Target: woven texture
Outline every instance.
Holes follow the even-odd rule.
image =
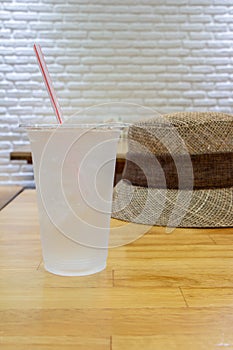
[[[178,177],[186,176],[185,180],[189,181],[189,189],[177,188],[169,188],[150,186],[150,183],[138,186],[140,182],[132,184],[132,180],[135,176],[133,166],[126,168],[123,175],[124,179],[119,182],[115,188],[113,196],[112,217],[141,224],[152,225],[190,227],[222,227],[233,226],[233,186],[224,187],[219,180],[222,176],[220,172],[222,167],[216,167],[216,154],[226,154],[230,155],[233,151],[233,115],[211,112],[184,112],[167,115],[138,123],[130,127],[129,132],[128,150],[127,159],[136,154],[140,157],[144,155],[149,157],[165,155],[174,156],[181,155],[190,158],[191,166],[187,166],[187,173],[177,169]],[[214,183],[213,179],[209,180],[211,175],[211,165],[219,182],[219,186],[196,189],[192,189],[191,185],[195,183],[192,167],[191,155],[208,155],[208,168],[204,173],[202,168],[202,180],[207,184]],[[231,165],[227,178],[233,178]],[[195,171],[198,175],[198,162]],[[213,154],[213,162],[211,162],[211,154]],[[178,165],[182,170],[182,164]],[[151,178],[151,168],[149,172]],[[160,168],[162,178],[163,173]],[[152,162],[148,167],[152,166]]]
[[[165,155],[150,155],[135,153],[128,153],[128,158],[130,154],[130,159],[127,158],[122,178],[126,179],[136,186],[159,188],[176,189],[201,189],[214,188],[233,187],[233,152],[226,152],[222,153],[218,153],[213,153],[194,155],[180,155],[172,156],[167,154]],[[189,173],[193,173],[193,181],[190,182]]]
[[[214,112],[179,112],[177,113],[164,115],[147,121],[138,123],[132,126],[129,131],[129,149],[131,152],[138,151],[137,145],[132,143],[132,140],[137,143],[144,146],[144,151],[147,152],[149,151],[157,155],[166,153],[173,154],[182,154],[187,152],[191,154],[198,154],[220,152],[233,152],[233,115]],[[141,147],[139,152],[142,152],[143,147]]]

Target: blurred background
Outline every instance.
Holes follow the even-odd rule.
[[[25,186],[33,185],[33,175],[32,166],[22,161],[10,161],[9,154],[14,148],[29,142],[27,136],[18,126],[22,123],[52,123],[56,121],[36,60],[33,48],[34,42],[40,43],[65,116],[68,117],[87,107],[100,103],[121,101],[135,103],[150,107],[162,114],[176,111],[209,110],[232,113],[233,105],[233,2],[226,0],[68,0],[1,0],[0,5],[0,94],[1,98],[0,113],[0,184],[19,184]]]

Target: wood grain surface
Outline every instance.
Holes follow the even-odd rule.
[[[22,186],[14,185],[4,185],[0,186],[0,210],[3,208],[12,200],[22,191],[23,191],[23,187]]]
[[[126,245],[110,249],[107,268],[98,274],[84,277],[63,277],[50,274],[44,270],[41,254],[36,196],[35,190],[25,190],[0,212],[0,350],[64,350],[69,349],[102,350],[143,349],[147,350],[220,349],[233,349],[233,229],[176,229],[168,235],[165,228],[157,227],[148,228],[148,232],[136,240]],[[112,227],[126,224],[116,220],[112,220]],[[136,226],[130,228],[137,230]]]

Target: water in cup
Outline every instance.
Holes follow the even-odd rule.
[[[78,125],[64,124],[55,126],[47,125],[27,126],[26,129],[30,140],[33,159],[35,180],[36,184],[39,213],[41,242],[44,266],[47,271],[60,275],[75,276],[87,275],[103,270],[106,265],[110,224],[112,193],[117,146],[122,127],[118,123],[113,124],[82,124]]]

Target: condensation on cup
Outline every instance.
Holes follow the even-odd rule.
[[[31,145],[33,160],[39,212],[40,232],[44,266],[47,271],[58,275],[77,276],[92,274],[103,270],[106,266],[110,225],[113,184],[117,147],[121,131],[125,126],[121,123],[111,123],[107,124],[63,124],[54,126],[50,125],[39,125],[23,126],[27,131]]]

